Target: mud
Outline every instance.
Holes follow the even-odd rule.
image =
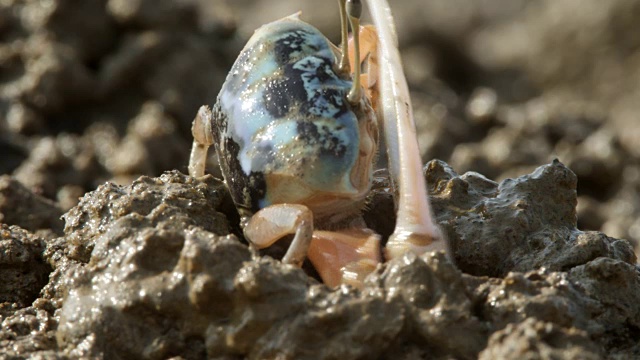
[[[640,270],[634,250],[640,238],[640,164],[637,79],[640,44],[635,36],[640,7],[632,0],[601,2],[563,1],[482,1],[408,0],[394,7],[405,68],[408,75],[432,205],[438,222],[452,244],[452,258],[439,254],[409,255],[380,266],[359,290],[351,288],[328,289],[311,274],[255,253],[242,238],[235,209],[211,159],[209,175],[196,180],[185,175],[191,141],[190,123],[199,105],[211,103],[240,48],[258,25],[303,9],[303,17],[338,39],[335,8],[284,2],[66,0],[40,1],[8,0],[0,5],[0,359],[142,358],[437,359],[624,359],[640,357]],[[384,172],[378,172],[364,216],[367,224],[385,237],[393,230],[394,207]]]

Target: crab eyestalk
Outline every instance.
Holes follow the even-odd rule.
[[[346,8],[346,0],[338,0],[340,13],[341,27],[341,55],[339,61],[339,70],[344,73],[349,73],[350,69],[348,57],[348,18]]]
[[[359,35],[360,23],[360,19],[362,11],[362,5],[360,0],[348,0],[346,4],[346,11],[349,16],[349,19],[352,31],[354,50],[354,65],[353,84],[347,98],[350,103],[354,104],[359,102],[361,97],[361,83],[360,78],[361,74],[360,51]]]

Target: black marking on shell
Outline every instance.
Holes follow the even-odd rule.
[[[291,61],[292,55],[293,53],[298,52],[302,50],[302,46],[306,40],[306,36],[312,35],[310,32],[300,29],[299,30],[289,31],[286,36],[280,39],[275,43],[274,50],[275,58],[279,66],[283,66],[287,64]]]
[[[309,80],[316,80],[321,84],[326,84],[331,81],[340,78],[336,73],[333,67],[333,60],[322,57],[311,57],[307,56],[301,63],[285,62],[280,65],[283,70],[283,75],[272,79],[266,84],[263,96],[264,107],[274,119],[286,117],[294,109],[298,109],[299,113],[305,115],[319,116],[328,111],[328,104],[339,110],[333,117],[338,117],[349,110],[345,97],[347,89],[340,89],[332,87],[322,86],[310,89],[306,89],[302,76],[310,76]],[[275,57],[279,63],[284,58],[290,59],[292,51],[299,51],[300,45],[297,41],[302,39],[295,31],[278,41],[274,45]],[[298,68],[293,67],[297,64]]]
[[[340,139],[334,135],[332,131],[327,126],[318,127],[315,123],[308,121],[299,121],[297,124],[297,130],[301,139],[306,143],[312,145],[317,145],[320,150],[320,155],[328,155],[338,157],[343,157],[347,149]]]
[[[238,159],[240,145],[231,138],[222,136],[227,125],[228,117],[221,109],[218,102],[212,109],[214,125],[215,146],[222,172],[232,197],[236,206],[245,208],[255,212],[260,209],[259,202],[265,197],[266,191],[266,181],[263,173],[253,171],[247,176],[243,171]]]
[[[265,108],[274,119],[282,118],[288,115],[294,104],[302,102],[305,100],[305,94],[304,85],[299,75],[297,76],[290,76],[285,68],[285,76],[282,78],[278,78],[270,81],[267,85],[263,94],[263,100]]]
[[[228,125],[228,116],[221,110],[219,99],[211,109],[212,115],[212,124],[211,128],[215,145],[217,151],[217,144],[220,144],[220,136],[224,132]]]
[[[266,182],[263,173],[252,171],[248,176],[244,173],[238,160],[239,146],[232,138],[224,138],[225,156],[225,161],[221,162],[221,167],[233,199],[237,206],[243,207],[255,212],[260,209],[259,202],[266,196]]]

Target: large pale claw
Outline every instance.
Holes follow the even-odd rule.
[[[427,195],[426,183],[422,173],[422,163],[419,151],[409,91],[403,71],[398,49],[395,27],[389,6],[386,0],[368,0],[370,12],[378,32],[379,44],[378,48],[380,103],[378,114],[383,123],[391,173],[394,184],[397,188],[397,208],[396,227],[387,246],[387,258],[399,257],[407,251],[419,253],[440,250],[449,250],[434,220]]]
[[[448,254],[447,242],[443,241],[443,237],[438,231],[438,236],[434,238],[429,234],[424,234],[414,231],[407,231],[398,233],[394,232],[390,237],[385,247],[385,259],[390,260],[402,256],[406,253],[411,252],[418,255],[431,251],[443,251]]]

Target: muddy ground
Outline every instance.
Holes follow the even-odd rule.
[[[337,40],[336,8],[305,1],[136,0],[9,0],[0,2],[0,175],[0,358],[122,358],[203,358],[478,359],[640,359],[640,271],[636,257],[640,235],[640,86],[639,2],[632,0],[485,0],[405,0],[394,5],[405,69],[411,89],[427,181],[438,222],[452,244],[453,260],[438,254],[410,256],[385,264],[369,277],[362,291],[344,287],[333,291],[301,271],[252,252],[238,233],[237,215],[222,183],[213,176],[195,179],[185,176],[191,142],[190,123],[200,104],[212,104],[226,73],[251,32],[261,24],[303,9],[303,17]],[[365,221],[385,236],[393,226],[393,206],[384,177],[379,177],[370,196]],[[212,158],[209,172],[218,173]]]

